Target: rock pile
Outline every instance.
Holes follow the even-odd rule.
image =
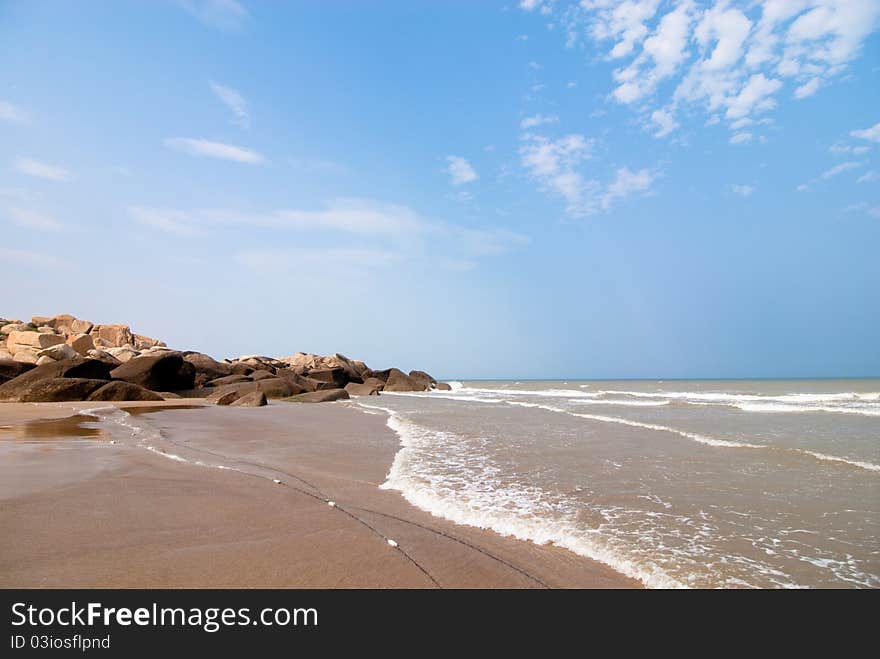
[[[97,325],[67,314],[52,317],[34,316],[30,322],[0,319],[0,401],[31,402],[76,401],[135,401],[177,398],[205,398],[219,405],[266,406],[268,398],[297,402],[323,402],[396,391],[424,391],[450,388],[422,371],[404,372],[396,368],[374,371],[363,362],[337,354],[326,356],[302,353],[280,358],[252,354],[219,361],[203,353],[168,349],[165,343],[149,337],[132,333],[128,325]]]

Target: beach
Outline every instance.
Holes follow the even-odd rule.
[[[259,409],[206,406],[198,399],[149,403],[8,403],[0,406],[0,571],[0,587],[227,588],[631,588],[641,584],[605,565],[556,546],[513,539],[484,529],[456,524],[414,507],[397,491],[382,488],[400,446],[400,437],[387,426],[387,415],[345,403],[306,405],[273,402]]]

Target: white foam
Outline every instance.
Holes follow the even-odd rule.
[[[615,547],[613,538],[604,536],[599,530],[586,530],[576,525],[573,510],[566,516],[547,516],[547,510],[554,507],[544,499],[544,494],[537,488],[506,482],[488,482],[488,478],[464,484],[464,489],[454,489],[444,482],[444,477],[434,472],[418,458],[419,451],[429,451],[439,443],[455,445],[459,438],[453,433],[428,429],[413,423],[393,410],[374,405],[356,403],[371,410],[382,409],[388,414],[387,425],[400,437],[401,448],[396,455],[382,488],[400,491],[411,504],[434,515],[464,525],[493,530],[499,534],[542,544],[552,543],[604,564],[651,587],[666,588],[681,588],[687,586],[666,573],[648,558],[640,559],[628,556],[623,547]],[[492,468],[486,468],[486,476],[493,474]]]

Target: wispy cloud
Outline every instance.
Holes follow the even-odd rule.
[[[58,231],[64,226],[54,218],[46,214],[31,210],[13,207],[6,210],[6,214],[13,223],[26,228],[42,231]]]
[[[30,158],[19,157],[15,160],[14,165],[16,170],[20,172],[31,176],[48,180],[59,181],[65,181],[71,178],[71,174],[67,169]]]
[[[0,100],[0,121],[15,124],[22,124],[27,123],[28,117],[24,110],[7,101]]]
[[[526,130],[547,124],[558,123],[559,119],[557,115],[549,115],[538,114],[524,118],[520,123],[520,128]]]
[[[53,256],[47,254],[24,250],[4,248],[0,247],[0,261],[15,263],[30,267],[42,267],[54,269],[65,267],[67,264]]]
[[[243,128],[250,128],[250,118],[246,99],[235,89],[214,82],[210,82],[210,88],[215,95],[223,104],[227,106],[234,116],[233,123]]]
[[[851,131],[850,135],[854,137],[880,143],[880,121],[876,124],[869,128]]]
[[[754,186],[750,185],[732,184],[730,187],[731,192],[737,195],[744,197],[749,197],[754,193],[756,188]]]
[[[241,29],[249,17],[249,13],[242,3],[235,0],[178,0],[179,4],[202,23],[210,27],[226,31]]]
[[[190,214],[172,209],[162,209],[142,207],[133,207],[128,210],[137,223],[174,235],[183,236],[194,235],[197,231]]]
[[[478,175],[472,166],[465,158],[458,156],[451,155],[446,158],[448,165],[448,172],[450,176],[451,185],[458,186],[476,181],[479,178]]]
[[[861,167],[864,163],[852,161],[847,162],[835,166],[827,170],[820,175],[820,178],[827,180],[847,171]]]
[[[562,196],[566,200],[566,212],[573,216],[583,216],[595,212],[595,200],[593,194],[597,185],[594,181],[585,180],[577,168],[586,160],[590,158],[594,142],[581,134],[570,134],[557,139],[553,139],[540,135],[525,134],[519,150],[521,163],[530,177],[543,188]]]
[[[233,161],[248,164],[261,164],[265,162],[264,156],[253,150],[238,146],[203,139],[185,138],[169,138],[163,141],[167,148],[196,156],[203,156]]]
[[[753,137],[752,133],[748,132],[741,132],[737,133],[730,137],[729,142],[735,145],[750,143]]]
[[[631,171],[628,168],[624,167],[617,170],[616,177],[608,186],[601,203],[603,210],[608,210],[611,206],[614,200],[625,198],[633,194],[648,192],[657,175],[648,169],[642,169],[635,172]]]
[[[863,175],[857,179],[857,183],[868,183],[873,182],[880,181],[880,172],[874,170],[870,170]]]

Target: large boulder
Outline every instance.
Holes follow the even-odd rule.
[[[44,333],[33,331],[12,331],[7,338],[7,350],[14,356],[19,350],[27,348],[34,348],[38,351],[52,346],[65,343],[64,337],[56,334]]]
[[[112,379],[126,381],[156,391],[172,391],[194,389],[195,370],[192,364],[184,361],[180,353],[174,352],[168,352],[151,355],[135,357],[124,363],[111,371]]]
[[[30,331],[30,326],[25,323],[17,322],[10,322],[0,327],[0,335],[8,335],[15,331]]]
[[[143,350],[154,347],[166,347],[165,343],[156,339],[142,335],[137,334],[133,334],[133,338],[132,342],[134,347],[139,350]]]
[[[223,362],[218,362],[208,355],[196,352],[185,352],[183,359],[195,366],[195,384],[197,387],[202,386],[209,381],[228,376],[232,374],[232,368],[230,364]]]
[[[252,382],[253,380],[250,376],[240,375],[228,375],[226,376],[217,378],[204,383],[206,386],[217,387],[225,386],[231,384],[236,384],[244,382]],[[196,381],[196,386],[198,386],[198,381]]]
[[[344,389],[333,389],[304,393],[283,399],[287,402],[308,403],[333,402],[331,401],[349,399],[351,395]]]
[[[0,400],[11,400],[16,399],[34,383],[44,380],[63,378],[92,379],[106,381],[111,379],[109,366],[98,360],[78,357],[73,359],[41,365],[30,369],[14,378],[0,385]]]
[[[378,378],[373,377],[369,377],[364,379],[364,384],[374,387],[379,391],[383,390],[386,383],[382,380]]]
[[[87,400],[92,401],[161,401],[165,399],[162,396],[156,393],[138,385],[121,381],[112,381],[105,384],[93,392],[88,396]]]
[[[32,364],[18,362],[8,359],[2,359],[0,362],[0,385],[19,376],[20,375],[36,367]]]
[[[73,401],[84,401],[95,391],[106,384],[105,380],[60,377],[40,380],[33,383],[20,393],[15,400],[19,402],[50,402]]]
[[[361,396],[378,395],[379,391],[378,387],[364,383],[356,383],[352,382],[347,384],[344,388],[349,394],[351,396]]]
[[[128,325],[116,324],[108,324],[106,325],[95,325],[92,329],[90,333],[94,338],[108,343],[110,347],[134,346],[133,336]],[[103,345],[98,342],[96,339],[96,344]]]
[[[447,383],[443,382],[438,382],[435,387],[436,390],[441,391],[451,391],[452,387]]]
[[[111,370],[116,367],[122,364],[122,362],[111,354],[97,348],[95,349],[89,350],[86,356],[104,362]]]
[[[306,392],[306,389],[284,378],[270,378],[256,381],[257,389],[263,392],[269,399],[284,398]]]
[[[437,380],[427,373],[423,371],[413,370],[408,373],[410,378],[424,385],[425,389],[430,389],[437,384]]]
[[[121,362],[124,363],[135,357],[142,355],[139,351],[130,346],[121,346],[117,347],[106,347],[106,351]]]
[[[65,343],[61,343],[39,351],[38,356],[41,357],[48,357],[56,361],[71,359],[80,355],[70,346]]]
[[[345,369],[338,367],[333,368],[319,369],[312,370],[308,372],[308,377],[316,381],[334,385],[334,388],[343,388],[349,381],[349,377]]]
[[[427,386],[397,369],[392,369],[388,377],[383,391],[392,392],[425,391],[428,387]]]
[[[89,334],[81,333],[83,334],[72,334],[67,337],[66,343],[79,354],[83,356],[88,355],[89,351],[95,349],[94,340]]]
[[[255,370],[251,365],[240,362],[233,362],[229,364],[230,370],[229,374],[242,375],[248,375],[254,372]]]
[[[267,399],[265,394],[260,391],[254,391],[240,397],[230,403],[231,406],[258,407],[267,405]]]

